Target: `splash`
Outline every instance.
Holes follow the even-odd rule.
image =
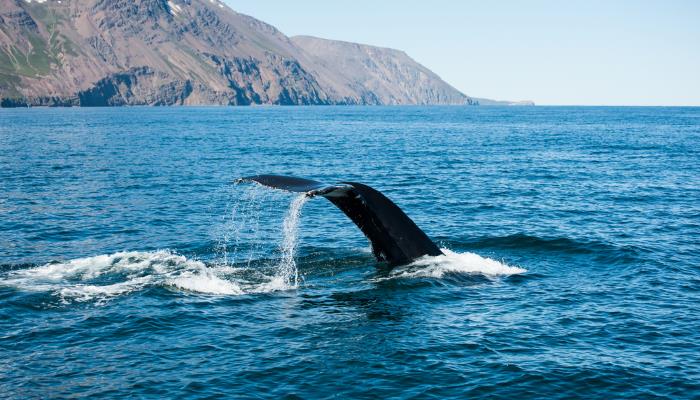
[[[304,195],[294,198],[290,204],[282,225],[282,236],[279,248],[280,258],[276,260],[266,260],[260,257],[263,242],[269,242],[268,232],[260,227],[261,204],[259,191],[253,190],[231,208],[226,217],[223,234],[216,249],[221,259],[209,265],[166,250],[151,252],[122,252],[47,264],[27,269],[10,271],[0,276],[0,286],[12,287],[23,291],[52,293],[65,303],[88,301],[101,302],[111,298],[153,287],[163,287],[175,290],[214,295],[239,295],[287,290],[297,288],[301,279],[294,259],[298,242],[298,231],[302,209],[308,198]]]
[[[277,277],[287,286],[291,288],[298,288],[299,278],[298,269],[294,258],[298,241],[298,228],[302,209],[308,198],[304,193],[294,199],[291,203],[283,223],[283,238],[280,250],[281,256]]]
[[[260,231],[260,221],[263,203],[262,188],[257,186],[250,186],[243,193],[242,197],[233,200],[229,200],[226,211],[222,218],[222,223],[215,233],[217,240],[216,252],[220,263],[224,265],[235,264],[244,260],[248,266],[257,258],[260,253],[261,244]]]
[[[406,266],[397,268],[392,271],[390,278],[414,278],[421,277],[442,278],[449,273],[478,274],[492,277],[513,275],[527,273],[525,269],[508,265],[502,262],[481,256],[474,253],[459,253],[446,249],[441,249],[444,255],[431,257],[431,256],[423,257]]]
[[[284,212],[279,203],[282,199],[289,201],[288,194],[274,191],[271,196],[269,189],[259,185],[252,185],[239,197],[231,199],[221,225],[215,232],[218,237],[216,251],[218,256],[213,265],[218,266],[245,265],[251,272],[255,271],[258,280],[263,283],[253,291],[262,292],[296,289],[301,281],[294,258],[297,249],[298,233],[302,208],[309,198],[304,195],[296,196],[288,206],[285,214],[280,214],[283,224],[279,225],[260,224],[263,214],[277,210]],[[277,252],[280,258],[270,259],[270,242],[275,240],[275,236],[279,237]],[[281,194],[275,197],[275,193]]]

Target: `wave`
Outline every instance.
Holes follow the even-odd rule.
[[[506,236],[492,237],[484,237],[471,240],[467,240],[456,243],[450,243],[453,245],[465,246],[474,249],[492,248],[525,250],[546,251],[570,254],[595,254],[601,257],[605,257],[622,261],[628,261],[635,260],[642,249],[632,246],[616,246],[612,244],[598,241],[594,241],[578,240],[565,237],[554,237],[550,238],[535,236],[524,234],[515,234]]]
[[[450,273],[483,275],[489,277],[517,275],[526,273],[527,270],[519,267],[511,266],[503,262],[481,256],[477,254],[468,252],[462,253],[458,253],[448,249],[441,249],[444,255],[438,256],[429,256],[423,257],[406,266],[396,268],[392,270],[388,277],[382,279],[401,278],[416,278],[420,277],[437,278],[441,278]]]

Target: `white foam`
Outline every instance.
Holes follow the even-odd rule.
[[[154,252],[121,252],[108,255],[102,255],[71,260],[63,263],[50,263],[39,267],[17,271],[13,274],[20,278],[27,278],[46,281],[59,281],[68,279],[91,280],[106,274],[123,273],[144,273],[151,272],[157,274],[163,274],[178,268],[203,268],[204,264],[198,261],[189,260],[183,256],[175,254],[167,250],[162,250]]]
[[[390,278],[407,278],[424,277],[441,278],[450,273],[477,274],[488,276],[505,276],[525,273],[527,270],[517,267],[511,266],[493,259],[483,257],[474,253],[459,253],[446,249],[441,249],[444,255],[438,256],[429,256],[423,257],[404,267],[395,268],[392,272]]]
[[[181,289],[194,292],[222,295],[242,295],[244,292],[239,285],[234,282],[223,279],[210,272],[199,274],[189,272],[177,278],[171,279],[167,281],[168,284]]]
[[[274,276],[267,281],[247,287],[246,286],[246,290],[250,293],[254,293],[258,294],[263,293],[269,293],[282,291],[286,291],[295,288],[290,286],[289,282],[282,276]]]
[[[152,252],[126,252],[76,259],[61,263],[52,263],[29,269],[12,271],[0,277],[0,286],[9,286],[25,291],[48,292],[59,296],[64,302],[79,301],[102,300],[155,286],[171,287],[198,293],[221,295],[240,295],[246,293],[237,282],[227,279],[227,275],[238,270],[229,266],[208,267],[200,261],[189,259],[166,250]],[[253,286],[254,291],[258,292],[257,287]]]
[[[61,288],[54,288],[64,302],[77,301],[104,300],[108,298],[126,294],[140,289],[148,285],[151,281],[151,277],[146,276],[119,283],[108,285],[93,285],[83,284],[71,285]]]

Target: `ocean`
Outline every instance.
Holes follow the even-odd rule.
[[[568,107],[226,107],[210,108],[0,109],[0,398],[77,398],[477,398],[700,399],[700,108]],[[397,203],[447,254],[392,269],[374,260],[369,243],[352,223],[328,201],[235,182],[237,178],[259,174],[293,175],[331,183],[354,180],[375,187]]]

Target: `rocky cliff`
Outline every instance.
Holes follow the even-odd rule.
[[[7,107],[27,105],[58,106],[181,105],[239,105],[262,104],[288,105],[345,104],[478,104],[451,86],[401,51],[307,37],[289,38],[270,25],[234,11],[218,0],[0,0],[0,105]]]

